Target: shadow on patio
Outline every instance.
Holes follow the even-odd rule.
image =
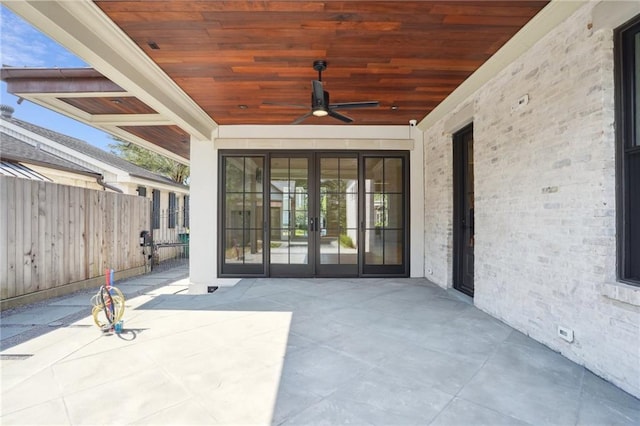
[[[569,424],[636,423],[640,417],[637,400],[556,353],[473,307],[464,297],[445,291],[423,279],[250,279],[207,296],[161,295],[136,308],[136,313],[154,316],[154,327],[183,329],[168,348],[147,352],[159,362],[166,356],[174,362],[162,366],[192,390],[199,405],[216,421],[229,424],[267,423],[280,424]],[[158,413],[157,420],[168,413]]]
[[[579,366],[475,308],[464,298],[421,279],[246,279],[233,286],[205,295],[186,295],[184,283],[164,286],[128,300],[123,335],[101,335],[95,328],[83,327],[93,321],[88,317],[14,347],[15,351],[33,354],[29,359],[2,361],[2,423],[41,423],[43,418],[52,423],[81,424],[343,424],[583,424],[637,424],[640,418],[639,401]]]

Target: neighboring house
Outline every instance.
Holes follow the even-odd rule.
[[[0,171],[4,175],[48,181],[61,184],[86,188],[110,191],[146,197],[152,201],[152,215],[153,237],[156,242],[177,241],[179,234],[188,233],[188,214],[189,188],[166,177],[149,171],[112,154],[91,145],[86,142],[12,117],[13,107],[2,105],[2,114],[0,118],[0,157],[2,164]]]
[[[27,0],[5,4],[96,68],[75,70],[3,68],[9,92],[119,135],[126,132],[190,161],[192,205],[191,217],[190,293],[202,293],[231,277],[423,277],[444,288],[453,288],[472,296],[474,305],[632,393],[640,397],[640,189],[640,1],[607,1],[492,2],[348,1],[253,2],[251,8],[239,2],[80,2]],[[313,111],[302,126],[290,125],[302,110],[276,106],[274,101],[292,103],[309,99],[310,66],[313,58],[328,60],[327,89],[335,100],[378,99],[380,106],[355,115],[355,124],[345,125],[329,117],[328,97],[312,93]],[[448,317],[442,332],[457,338]]]

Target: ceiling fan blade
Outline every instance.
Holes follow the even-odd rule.
[[[354,120],[351,118],[342,114],[336,112],[330,109],[329,111],[328,109],[328,115],[330,116],[346,123],[352,123]]]
[[[329,105],[329,108],[334,110],[341,109],[352,109],[372,107],[379,107],[379,101],[366,101],[364,102],[357,102],[341,103],[333,104]]]
[[[271,102],[262,102],[262,105],[274,106],[287,107],[301,108],[308,109],[309,107],[308,105],[294,104],[285,103]]]
[[[308,113],[300,117],[291,123],[293,125],[299,124],[303,121],[310,117],[312,114],[313,113],[309,112]]]

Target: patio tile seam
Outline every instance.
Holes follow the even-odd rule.
[[[517,330],[512,330],[507,337],[499,344],[495,345],[493,350],[485,359],[480,367],[476,371],[457,391],[447,406],[449,405],[457,398],[476,405],[500,414],[500,415],[513,418],[526,424],[532,424],[526,420],[519,417],[516,417],[508,413],[502,412],[492,407],[487,406],[477,401],[475,401],[459,396],[464,391],[468,384],[472,382],[476,377],[486,366],[489,361],[495,356],[502,345],[513,332],[517,332]],[[438,414],[442,414],[446,408],[445,408]],[[435,421],[435,417],[432,421]]]
[[[472,382],[477,375],[485,368],[487,364],[496,354],[500,348],[502,343],[494,346],[493,350],[491,352],[484,360],[479,368],[475,372],[457,391],[453,397],[459,397],[461,392],[463,391],[468,384]],[[511,331],[510,335],[514,331]]]
[[[369,361],[356,356],[348,352],[343,351],[335,347],[327,345],[323,342],[319,342],[321,343],[317,343],[317,346],[337,353],[341,355],[349,358],[355,361],[362,363],[371,368],[360,374],[361,375],[373,369],[378,367],[377,363],[373,361]],[[325,339],[326,341],[331,339]]]
[[[3,393],[10,390],[14,389],[18,386],[22,385],[25,381],[38,374],[48,369],[52,369],[51,372],[55,375],[53,370],[53,366],[59,363],[63,362],[64,359],[68,358],[71,354],[69,353],[51,361],[46,365],[41,367],[38,369],[29,370],[29,374],[24,377],[19,383],[16,383],[7,389],[3,389]],[[37,353],[34,353],[33,356],[26,362],[31,362],[37,365],[37,364],[41,363]],[[73,353],[89,345],[102,336],[97,337],[92,339],[91,341],[87,342],[80,347],[75,349],[72,353]],[[49,346],[39,349],[43,350],[49,347]]]
[[[21,407],[12,411],[7,409],[6,405],[2,403],[2,409],[0,419],[6,416],[18,413],[25,410],[29,410],[34,408],[38,406],[63,397],[63,393],[60,391],[59,384],[56,379],[56,385],[58,385],[58,389],[60,392],[54,396],[50,398],[44,399],[32,404]],[[8,393],[13,390],[18,386],[22,385],[25,381],[29,380],[31,377],[41,373],[49,369],[51,370],[51,374],[55,377],[55,374],[53,370],[52,365],[50,365],[34,372],[19,383],[16,384],[7,389],[3,389],[2,394]]]
[[[533,424],[525,420],[507,413],[499,411],[494,408],[466,398],[456,395],[447,405],[447,407],[456,400],[460,400],[477,406],[493,412],[498,414],[502,416],[510,418],[528,425],[533,425]],[[446,407],[441,411],[436,418],[435,418],[430,422],[432,423],[437,420],[437,419],[446,409]],[[573,425],[578,424],[576,423],[572,423]]]
[[[182,404],[186,401],[195,402],[199,406],[210,416],[217,421],[218,420],[215,415],[208,410],[206,406],[202,404],[200,397],[199,399],[200,394],[196,394],[192,392],[191,388],[184,383],[181,378],[165,368],[164,363],[153,362],[158,365],[157,369],[161,370],[164,376],[170,380],[179,387],[183,389],[188,396],[188,398],[178,401],[171,405],[163,408],[142,418],[137,419],[131,423],[139,422],[143,420],[161,413],[171,408]]]

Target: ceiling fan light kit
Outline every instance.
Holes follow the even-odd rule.
[[[312,80],[311,107],[311,111],[304,115],[293,121],[292,124],[298,124],[311,116],[320,117],[329,116],[346,123],[353,123],[353,119],[335,111],[342,109],[351,109],[375,107],[379,106],[379,101],[369,101],[331,104],[329,94],[323,87],[322,78],[322,73],[327,67],[327,62],[324,60],[315,60],[312,68],[318,72],[318,80]],[[275,105],[281,105],[281,104],[265,102],[264,104]]]

